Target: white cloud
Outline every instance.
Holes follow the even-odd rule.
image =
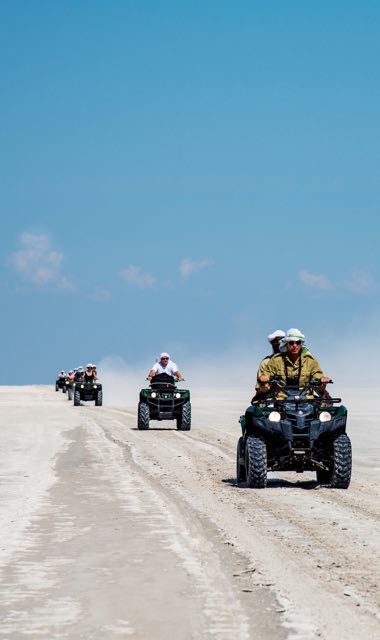
[[[323,274],[313,274],[305,270],[301,270],[298,274],[298,278],[302,285],[306,288],[312,289],[323,290],[327,291],[332,289],[332,285],[327,276]]]
[[[375,280],[372,275],[368,272],[364,270],[358,270],[354,271],[350,279],[342,283],[342,287],[346,290],[351,292],[355,294],[367,293],[374,290],[378,288],[377,287]]]
[[[75,287],[69,279],[62,275],[62,266],[64,258],[63,254],[52,249],[50,238],[46,235],[40,235],[24,232],[21,236],[21,242],[22,248],[12,254],[9,259],[9,263],[13,270],[19,274],[26,280],[41,287],[48,286],[71,292]]]
[[[126,283],[130,284],[139,288],[149,288],[154,286],[156,282],[156,278],[148,273],[143,272],[140,266],[131,265],[127,268],[121,271],[119,275]]]
[[[92,295],[92,299],[97,302],[105,302],[111,299],[111,294],[109,290],[101,288],[96,288],[93,293]]]
[[[181,276],[185,278],[205,268],[209,267],[213,265],[212,261],[208,259],[198,260],[200,261],[194,261],[186,257],[181,263],[179,268]]]

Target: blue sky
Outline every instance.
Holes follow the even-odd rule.
[[[2,355],[0,384],[51,382],[59,369],[115,356],[129,363],[146,363],[147,370],[159,351],[168,349],[184,371],[193,357],[219,358],[224,353],[242,352],[254,362],[267,349],[266,334],[277,328],[300,327],[316,352],[361,336],[369,357],[373,348],[369,335],[380,319],[379,217],[380,5],[376,2],[223,2],[99,1],[31,2],[2,3],[0,20],[1,136],[1,220],[0,248]]]

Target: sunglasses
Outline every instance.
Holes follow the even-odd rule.
[[[170,358],[166,357],[162,357],[164,358],[161,358],[161,360],[167,360]]]
[[[290,345],[295,345],[293,344],[300,345],[301,345],[301,341],[299,340],[297,341],[288,341],[289,346]]]

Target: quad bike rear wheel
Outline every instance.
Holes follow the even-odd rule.
[[[246,441],[245,456],[246,480],[248,488],[265,488],[267,483],[267,454],[266,443],[260,438],[253,436],[248,436]]]
[[[244,438],[241,436],[238,441],[237,448],[236,470],[237,484],[239,484],[246,481],[245,453]]]
[[[177,418],[177,429],[183,431],[189,431],[191,428],[191,405],[189,401],[188,401],[183,404],[182,409],[181,415]]]

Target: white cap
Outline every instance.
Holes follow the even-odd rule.
[[[93,366],[93,364],[92,363],[88,363],[86,366],[86,368],[92,368]]]
[[[298,341],[305,342],[305,338],[304,334],[301,333],[299,329],[295,328],[289,328],[283,341],[287,343],[293,341]]]
[[[269,334],[267,338],[269,343],[270,343],[276,338],[284,338],[285,336],[285,332],[281,330],[277,330],[270,334]]]
[[[168,353],[164,352],[163,351],[160,355],[160,359],[161,359],[165,357],[170,358],[170,355]]]

